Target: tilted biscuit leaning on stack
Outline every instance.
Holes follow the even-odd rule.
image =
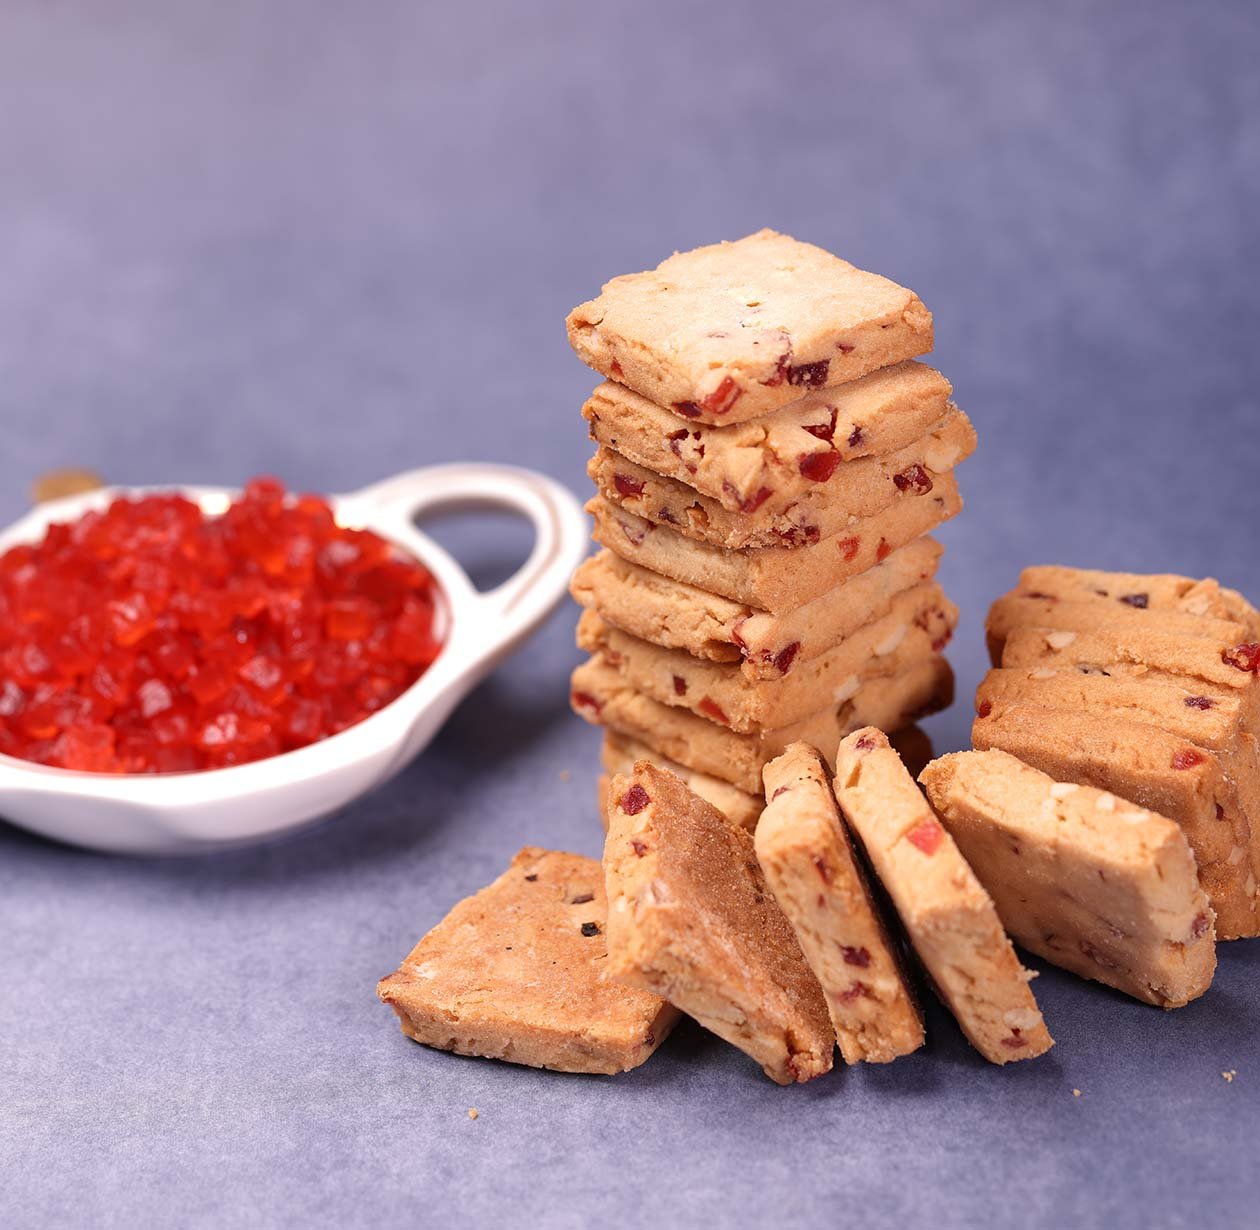
[[[582,716],[606,729],[605,767],[616,772],[645,750],[670,762],[719,808],[747,826],[760,808],[761,770],[790,744],[803,739],[830,752],[847,731],[872,723],[893,732],[949,702],[953,677],[941,655],[958,615],[934,579],[941,547],[923,536],[962,508],[952,469],[975,449],[975,433],[941,374],[913,359],[932,349],[932,317],[913,292],[792,238],[767,231],[673,256],[652,271],[615,278],[568,317],[569,340],[581,358],[606,378],[582,409],[598,449],[587,468],[599,491],[589,505],[601,550],[574,575],[573,594],[585,608],[577,641],[592,657],[573,674],[572,703]]]

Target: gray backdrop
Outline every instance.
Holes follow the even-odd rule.
[[[982,449],[961,473],[969,508],[946,532],[945,582],[965,614],[954,651],[963,701],[931,726],[942,751],[965,745],[986,604],[1033,561],[1214,574],[1260,598],[1255,269],[1260,258],[1260,11],[1251,3],[598,4],[69,3],[5,0],[0,14],[0,514],[20,514],[31,477],[55,464],[95,465],[114,481],[235,481],[270,470],[305,488],[346,489],[414,464],[472,457],[535,465],[581,491],[589,446],[577,408],[594,380],[567,351],[562,317],[610,275],[651,265],[671,250],[774,225],[912,285],[936,313],[939,362],[980,431]],[[644,1069],[618,1080],[551,1075],[428,1052],[404,1041],[372,987],[457,898],[489,881],[525,841],[597,853],[596,734],[565,710],[574,608],[569,606],[458,711],[436,744],[392,786],[302,838],[248,853],[186,863],[112,860],[60,848],[0,825],[0,1205],[9,1224],[451,1224],[457,1216],[564,1227],[630,1221],[895,1225],[1240,1225],[1255,1218],[1260,944],[1228,946],[1209,996],[1169,1016],[1048,970],[1035,985],[1058,1045],[1048,1058],[1000,1071],[980,1062],[937,1008],[927,1052],[887,1069],[852,1070],[792,1091],[772,1087],[741,1054],[687,1025]],[[442,530],[482,579],[503,573],[525,544],[519,529],[484,523]]]

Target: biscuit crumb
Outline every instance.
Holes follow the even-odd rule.
[[[470,1120],[475,1120],[479,1117],[479,1113],[478,1109],[474,1107],[469,1109],[467,1113]]]
[[[567,782],[571,780],[572,774],[570,770],[566,769],[562,769],[559,773],[559,777],[562,782]]]
[[[1072,1091],[1074,1097],[1079,1099],[1082,1095],[1080,1088],[1074,1088]]]
[[[1228,1070],[1221,1073],[1222,1078],[1228,1083],[1232,1083],[1237,1074],[1237,1070]]]

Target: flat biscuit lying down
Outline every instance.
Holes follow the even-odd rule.
[[[418,1042],[440,1049],[562,1071],[611,1074],[637,1067],[650,1056],[677,1020],[677,1011],[652,993],[627,987],[606,977],[606,908],[602,869],[597,861],[571,854],[526,847],[517,854],[506,872],[486,888],[461,902],[414,947],[397,972],[379,981],[377,993],[400,1017],[403,1032]]]
[[[945,755],[928,766],[920,778],[936,811],[994,900],[1003,923],[1017,943],[1053,963],[1158,1006],[1176,1008],[1203,994],[1211,984],[1216,962],[1212,911],[1198,881],[1193,855],[1177,823],[1091,787],[1059,782],[1001,751],[974,751]]]
[[[801,947],[823,990],[842,1055],[847,1062],[885,1063],[922,1047],[924,1036],[922,1019],[841,820],[823,759],[814,748],[798,742],[764,768],[767,804],[755,832],[756,854],[772,890],[797,935]]]
[[[869,727],[846,736],[837,750],[836,795],[848,824],[859,835],[869,859],[898,912],[914,946],[942,998],[973,1045],[989,1060],[999,1064],[1043,1054],[1053,1043],[1027,983],[1032,976],[1020,965],[991,900],[880,730]]]
[[[804,959],[794,933],[768,889],[756,859],[751,836],[728,821],[673,774],[640,760],[631,775],[617,775],[610,785],[604,865],[609,905],[607,974],[629,985],[658,994],[755,1059],[770,1078],[781,1084],[805,1081],[831,1070],[835,1041],[822,992]]]

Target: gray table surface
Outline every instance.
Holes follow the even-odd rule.
[[[773,224],[913,285],[937,315],[938,360],[978,427],[983,447],[961,474],[969,508],[946,532],[944,579],[965,617],[953,652],[964,700],[930,725],[940,751],[965,746],[986,605],[1031,561],[1214,574],[1260,598],[1255,269],[1260,261],[1260,10],[1248,3],[589,4],[71,3],[7,0],[0,21],[0,516],[18,515],[31,477],[56,464],[94,465],[117,481],[237,481],[270,470],[305,488],[346,489],[414,464],[472,457],[530,464],[582,491],[588,444],[577,409],[592,380],[566,348],[562,316],[609,275],[650,265],[671,250]],[[688,1024],[643,1069],[619,1079],[563,1077],[426,1051],[404,1040],[372,988],[456,899],[487,882],[525,842],[597,853],[596,734],[565,709],[575,609],[570,605],[462,706],[430,750],[393,784],[302,837],[248,852],[189,862],[98,858],[0,826],[0,1217],[8,1225],[452,1224],[456,1217],[561,1227],[626,1223],[919,1225],[1254,1225],[1260,1128],[1260,944],[1226,946],[1212,992],[1168,1015],[1049,970],[1035,986],[1058,1045],[1047,1058],[999,1071],[983,1064],[935,1007],[928,1050],[888,1069],[850,1070],[793,1090],[776,1089],[740,1054]],[[510,568],[525,538],[497,521],[441,529],[483,581]]]

